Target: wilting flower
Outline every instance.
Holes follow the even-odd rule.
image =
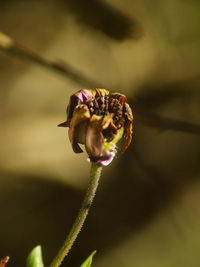
[[[116,144],[123,136],[124,138],[122,153],[126,150],[130,144],[132,137],[132,126],[133,116],[129,105],[127,104],[125,95],[114,93],[110,94],[107,89],[83,89],[74,94],[70,98],[70,102],[67,108],[67,121],[58,125],[64,127],[69,127],[69,138],[75,153],[79,153],[84,152],[78,144],[84,144],[87,152],[89,156],[89,160],[93,162],[98,162],[105,166],[106,166],[114,159],[116,152]]]

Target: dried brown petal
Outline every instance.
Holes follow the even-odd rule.
[[[73,116],[70,123],[69,130],[69,138],[72,145],[73,149],[75,153],[79,153],[83,152],[78,143],[83,143],[83,140],[79,139],[81,135],[78,135],[77,133],[85,130],[85,122],[90,119],[90,115],[89,110],[87,106],[83,104],[76,106],[73,113]]]
[[[126,119],[125,124],[125,133],[123,146],[122,151],[125,152],[125,151],[129,146],[131,142],[132,138],[133,130],[133,116],[132,111],[130,107],[127,103],[124,104],[125,110],[125,114],[124,114]]]
[[[91,119],[87,129],[85,142],[86,150],[88,154],[91,158],[99,158],[102,154],[104,141],[104,137],[102,133],[103,119],[103,117],[101,116],[93,115]]]

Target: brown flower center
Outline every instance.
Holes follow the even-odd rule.
[[[105,116],[109,114],[113,114],[113,121],[110,126],[105,130],[103,132],[104,137],[106,138],[108,142],[112,141],[116,134],[119,129],[123,126],[125,121],[124,114],[124,108],[118,99],[114,97],[105,95],[107,96],[96,96],[96,97],[86,101],[85,103],[88,107],[90,112],[91,117],[93,114],[101,116]]]

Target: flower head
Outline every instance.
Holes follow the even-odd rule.
[[[130,107],[126,102],[126,98],[124,94],[114,93],[110,94],[107,89],[83,89],[72,95],[67,109],[67,120],[57,126],[69,127],[69,131],[68,131],[70,142],[75,153],[79,153],[84,152],[78,144],[84,144],[90,161],[101,163],[103,166],[107,166],[112,161],[116,154],[116,143],[124,136],[124,140],[122,150],[124,152],[130,144],[132,137],[132,127],[133,115]]]

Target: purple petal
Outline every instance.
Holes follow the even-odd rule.
[[[92,98],[92,94],[89,90],[85,89],[83,89],[79,91],[71,96],[70,99],[69,104],[67,108],[67,120],[70,120],[72,118],[73,114],[73,112],[76,106],[80,104],[84,103],[84,100],[85,101]]]
[[[93,162],[97,162],[101,163],[102,166],[107,166],[111,163],[114,158],[116,154],[116,151],[115,150],[105,151],[104,149],[103,154],[105,154],[105,155],[97,157],[93,157],[91,156],[90,155],[89,160]]]
[[[111,163],[115,156],[115,152],[111,152],[108,158],[109,159],[104,160],[102,159],[97,162],[100,162],[103,166],[107,166]]]
[[[110,164],[114,158],[116,154],[116,144],[112,143],[109,148],[108,150],[104,150],[104,152],[107,156],[108,157],[104,159],[103,157],[98,161],[104,166],[106,166]]]
[[[90,91],[86,89],[83,89],[78,92],[81,94],[81,98],[84,99],[81,101],[84,101],[92,98],[92,95]]]
[[[86,150],[90,158],[98,158],[101,156],[103,148],[104,142],[104,138],[102,133],[100,132],[102,131],[98,131],[98,129],[94,127],[90,127],[92,126],[90,124],[87,129],[85,143]]]
[[[104,137],[102,133],[102,130],[107,128],[109,125],[112,118],[111,116],[107,118],[95,115],[93,115],[89,123],[86,131],[85,140],[85,145],[90,161],[94,162],[98,162],[105,166],[109,165],[115,156],[116,152],[116,146],[114,143],[107,149],[104,148]]]

